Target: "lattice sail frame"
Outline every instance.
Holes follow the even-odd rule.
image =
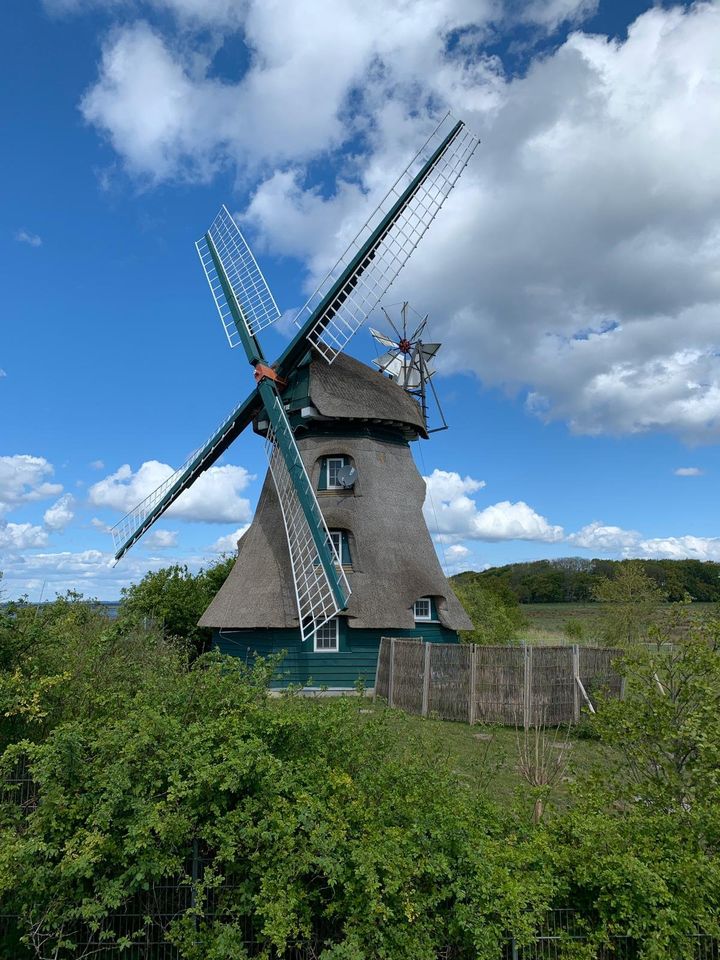
[[[308,339],[331,364],[382,298],[430,225],[470,159],[479,142],[476,136],[463,125],[424,179],[411,200],[388,225],[377,247],[360,266],[363,270],[351,277],[308,335]],[[300,327],[306,322],[363,247],[369,235],[378,230],[404,192],[451,131],[455,121],[449,113],[443,120],[393,185],[343,254],[295,318],[295,323]]]
[[[213,462],[216,458],[213,454],[217,447],[224,439],[232,428],[235,416],[243,405],[242,401],[223,422],[207,442],[195,450],[178,469],[174,472],[151,493],[111,528],[111,533],[116,552],[135,534],[142,535],[144,523],[155,508],[170,492],[176,486],[183,483],[187,477],[198,470],[207,459]],[[116,555],[116,561],[121,558]]]
[[[267,283],[247,243],[224,204],[208,231],[226,275],[240,313],[243,317],[250,333],[254,336],[277,320],[281,314]],[[195,245],[230,346],[237,347],[242,341],[215,267],[206,238],[202,237]]]
[[[292,568],[302,641],[312,638],[318,629],[344,609],[337,604],[331,585],[318,556],[317,547],[298,496],[298,486],[303,485],[305,496],[312,500],[316,527],[322,531],[334,561],[335,571],[348,598],[351,590],[331,538],[280,399],[276,395],[274,410],[267,410],[270,422],[266,440],[266,453],[271,473],[277,492],[285,527]],[[293,465],[290,469],[277,443],[276,430],[283,430],[286,449],[291,446]]]

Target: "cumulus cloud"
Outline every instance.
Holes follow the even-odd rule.
[[[178,532],[164,529],[153,530],[144,537],[142,542],[145,547],[152,549],[166,549],[174,547],[177,545]]]
[[[249,527],[249,523],[237,529],[233,532],[219,538],[214,542],[209,549],[215,553],[221,554],[228,553],[236,553],[238,540],[245,534]]]
[[[92,461],[89,465],[92,469],[96,470],[100,470],[104,469],[105,465],[103,460],[99,459]]]
[[[42,238],[38,235],[22,229],[16,233],[15,238],[17,242],[20,242],[36,248],[42,246]]]
[[[716,319],[720,305],[720,185],[712,158],[720,153],[720,124],[707,121],[718,112],[720,73],[715,53],[720,39],[720,6],[703,2],[688,8],[653,8],[637,18],[624,42],[576,32],[554,52],[534,62],[525,76],[511,79],[476,52],[474,75],[428,78],[440,100],[451,101],[482,137],[482,146],[399,281],[434,319],[433,334],[445,343],[440,369],[475,373],[485,384],[510,386],[527,393],[527,411],[546,420],[565,419],[576,433],[670,431],[697,442],[720,436],[720,359]],[[245,215],[272,250],[302,254],[317,275],[338,251],[338,236],[325,225],[335,221],[344,237],[346,221],[361,224],[379,179],[388,182],[412,130],[419,138],[422,112],[412,124],[393,98],[373,110],[373,149],[362,165],[359,191],[340,179],[334,195],[303,186],[299,171],[274,172],[257,189]]]
[[[47,478],[53,476],[54,468],[45,458],[28,455],[13,455],[11,456],[0,456],[0,515],[15,506],[56,496],[62,492],[62,485],[49,482]]]
[[[26,523],[0,523],[0,548],[7,550],[22,550],[46,546],[48,538],[48,534],[42,527]]]
[[[254,477],[242,466],[225,465],[208,469],[195,481],[190,489],[184,492],[168,510],[166,516],[188,521],[201,521],[213,523],[232,523],[250,520],[251,510],[249,500],[240,496]],[[156,461],[145,461],[135,473],[127,463],[88,489],[88,500],[92,505],[107,507],[126,514],[173,474],[173,467]]]
[[[50,530],[56,532],[63,530],[70,522],[74,516],[74,497],[70,494],[66,494],[61,497],[50,507],[45,512],[43,516],[43,521],[46,527]]]
[[[700,468],[696,467],[678,467],[674,472],[675,476],[688,477],[695,477],[703,475],[704,471]]]
[[[477,492],[485,486],[484,482],[468,477],[462,478],[458,473],[436,469],[425,479],[427,491],[424,506],[424,515],[429,527],[442,543],[465,540],[482,540],[492,542],[506,540],[531,540],[555,542],[563,538],[563,527],[552,525],[523,501],[514,502],[502,501],[480,510],[469,494]]]

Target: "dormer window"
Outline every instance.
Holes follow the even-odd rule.
[[[321,492],[330,492],[335,493],[339,491],[346,493],[351,493],[355,482],[356,471],[350,457],[342,454],[337,454],[320,458],[317,488]]]
[[[415,601],[414,606],[414,617],[415,621],[430,621],[433,619],[432,602],[430,597],[424,597]]]

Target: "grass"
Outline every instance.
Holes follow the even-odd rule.
[[[416,755],[418,751],[437,764],[448,764],[455,775],[470,788],[485,792],[498,802],[510,801],[519,790],[525,792],[529,790],[519,771],[518,736],[522,744],[523,732],[509,727],[467,724],[409,715],[380,704],[371,704],[366,700],[360,700],[358,709],[368,709],[371,705],[374,712],[385,711],[390,722],[402,728],[404,749]],[[562,806],[568,800],[570,784],[579,775],[588,771],[601,756],[601,749],[596,741],[576,736],[575,728],[562,727],[555,739],[555,730],[547,729],[546,736],[557,745],[550,750],[558,750],[560,744],[567,743],[568,764],[563,779],[553,791],[553,801]]]
[[[604,615],[604,605],[599,603],[584,602],[580,603],[560,603],[522,604],[520,609],[528,624],[521,630],[521,638],[535,644],[566,644],[575,642],[594,643],[603,643],[602,634]],[[693,602],[689,611],[695,616],[702,618],[717,615],[718,605],[713,603]],[[565,633],[565,626],[571,622],[579,623],[582,629],[582,639],[576,642]],[[663,603],[665,609],[669,606]]]

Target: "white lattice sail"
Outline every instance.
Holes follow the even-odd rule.
[[[338,614],[343,608],[337,604],[331,584],[319,559],[317,547],[298,493],[300,487],[310,504],[316,529],[320,529],[333,556],[336,573],[347,598],[351,591],[296,444],[280,399],[276,395],[273,410],[268,409],[270,424],[267,436],[266,449],[270,470],[278,496],[288,541],[302,641],[310,639],[320,627]],[[277,435],[282,431],[284,447],[292,451],[290,465],[286,460],[277,442]]]
[[[246,324],[249,331],[253,336],[280,318],[280,312],[267,283],[245,239],[224,204],[211,226],[207,235],[195,244],[227,337],[231,347],[237,346],[241,340],[212,256],[207,237],[209,237],[224,271],[237,307]]]
[[[333,361],[376,307],[432,222],[480,142],[463,124],[435,164],[421,181],[409,202],[381,229],[383,224],[406,190],[456,125],[455,119],[448,114],[391,188],[344,253],[296,317],[295,322],[301,327],[330,293],[344,272],[360,254],[368,239],[376,231],[380,230],[378,242],[321,315],[308,336],[308,340],[316,346],[329,362]]]

